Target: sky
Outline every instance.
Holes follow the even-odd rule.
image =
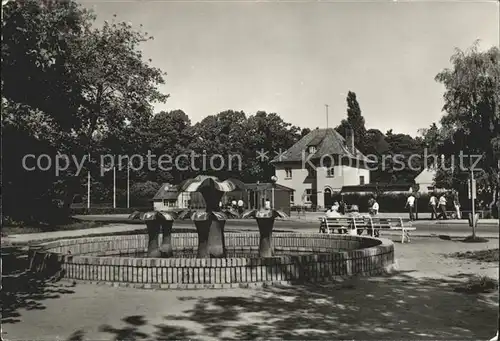
[[[368,129],[375,128],[385,133],[390,128],[395,133],[406,133],[415,136],[419,128],[426,128],[442,116],[444,87],[433,79],[437,73],[451,65],[449,61],[456,48],[467,49],[478,38],[483,50],[499,44],[500,6],[498,1],[357,1],[341,2],[267,1],[99,1],[80,0],[83,5],[94,10],[99,22],[112,19],[115,13],[120,21],[130,22],[136,29],[143,24],[143,29],[155,38],[142,46],[144,57],[152,59],[152,65],[166,71],[165,83],[159,89],[170,96],[166,103],[155,105],[155,111],[181,109],[186,112],[194,123],[208,116],[230,109],[252,114],[260,110],[277,113],[286,121],[303,128],[327,127],[325,103],[329,105],[329,127],[337,126],[346,115],[346,97],[348,90],[356,93]]]

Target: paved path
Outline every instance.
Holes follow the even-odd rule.
[[[79,230],[24,234],[12,235],[2,238],[2,245],[11,244],[27,244],[36,243],[45,240],[80,237],[85,236],[92,236],[116,234],[136,233],[145,232],[145,224],[123,224],[112,224],[101,227]],[[412,232],[412,237],[426,236],[440,236],[444,235],[455,238],[461,237],[465,237],[471,234],[470,226],[456,224],[452,226],[448,226],[432,224],[422,225],[417,226],[417,230]],[[291,221],[276,221],[274,228],[275,232],[282,232],[313,233],[318,232],[319,227],[317,222],[312,223]],[[256,223],[252,220],[231,220],[227,222],[226,231],[231,232],[253,231],[257,233],[258,229]],[[493,225],[480,225],[477,230],[477,235],[487,238],[498,238],[499,233],[497,227]],[[192,222],[188,220],[175,222],[174,229],[192,232],[196,231]],[[391,236],[392,239],[398,240],[402,232],[396,231],[383,231],[382,236]]]
[[[158,291],[65,283],[48,283],[28,286],[18,283],[14,277],[4,281],[2,296],[3,313],[2,318],[2,339],[7,340],[140,340],[144,341],[167,340],[314,340],[356,339],[361,340],[487,340],[495,335],[498,316],[498,294],[480,295],[467,295],[454,292],[453,287],[469,276],[476,274],[498,277],[498,264],[485,264],[450,258],[443,255],[459,251],[492,248],[498,248],[498,239],[484,244],[466,244],[436,239],[428,240],[420,239],[411,244],[396,244],[395,248],[400,272],[391,276],[355,279],[340,283],[275,288],[177,291]]]
[[[83,220],[103,221],[104,222],[108,221],[115,222],[127,222],[129,214],[110,214],[108,215],[76,215],[75,218]],[[415,221],[414,224],[436,224],[453,225],[460,224],[468,225],[468,221],[466,219],[458,220],[430,220],[430,216],[420,215],[418,221]],[[305,216],[298,216],[294,213],[287,221],[300,222],[308,222],[317,223],[319,219],[325,215],[321,212],[306,213],[308,214]],[[407,213],[380,213],[378,217],[385,218],[395,218],[400,217],[407,218]],[[479,219],[479,225],[499,225],[499,219]],[[241,219],[233,219],[230,221],[237,221]]]

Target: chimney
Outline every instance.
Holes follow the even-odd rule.
[[[346,146],[348,151],[354,155],[356,154],[355,151],[354,137],[354,133],[353,129],[348,129],[346,135],[346,142],[345,140]]]

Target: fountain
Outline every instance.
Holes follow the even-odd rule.
[[[196,233],[172,233],[176,214],[168,212],[146,212],[141,218],[146,223],[147,235],[134,235],[82,238],[53,241],[30,247],[30,269],[47,276],[57,276],[68,280],[145,288],[168,289],[242,287],[282,284],[309,281],[328,281],[360,274],[377,274],[392,266],[394,258],[394,248],[391,241],[364,236],[294,233],[272,233],[275,219],[284,216],[283,212],[269,207],[246,211],[243,216],[255,218],[260,232],[225,233],[226,216],[220,211],[219,202],[224,192],[231,192],[244,186],[240,181],[232,179],[222,181],[212,176],[199,176],[181,183],[180,191],[201,192],[206,202],[206,211],[194,212],[191,217],[196,227]]]

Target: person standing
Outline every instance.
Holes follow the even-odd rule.
[[[456,212],[456,217],[457,219],[461,219],[461,214],[460,205],[459,196],[457,191],[455,191],[453,197],[454,205]]]
[[[373,196],[369,199],[368,204],[368,205],[369,211],[370,211],[375,201],[375,200]]]
[[[267,210],[271,210],[271,201],[267,199],[265,202],[265,209]]]
[[[412,221],[416,220],[414,218],[414,213],[415,197],[412,195],[414,194],[410,194],[407,199],[407,201],[405,207],[406,208],[408,209],[409,215],[410,220]]]
[[[446,205],[447,203],[446,198],[444,194],[442,194],[439,199],[438,205],[439,204],[440,213],[438,217],[438,220],[441,216],[445,221],[447,218],[446,209]]]
[[[346,204],[343,199],[342,199],[339,205],[339,213],[343,215],[347,214],[346,213]]]
[[[372,204],[370,208],[369,213],[371,216],[375,216],[378,215],[379,209],[379,205],[375,198],[374,200],[373,198]]]
[[[437,219],[438,214],[437,211],[437,205],[438,201],[436,195],[435,197],[434,193],[430,196],[429,205],[431,209],[431,220]]]
[[[239,199],[237,203],[238,207],[238,213],[241,215],[243,213],[244,209],[244,203],[242,199]]]

